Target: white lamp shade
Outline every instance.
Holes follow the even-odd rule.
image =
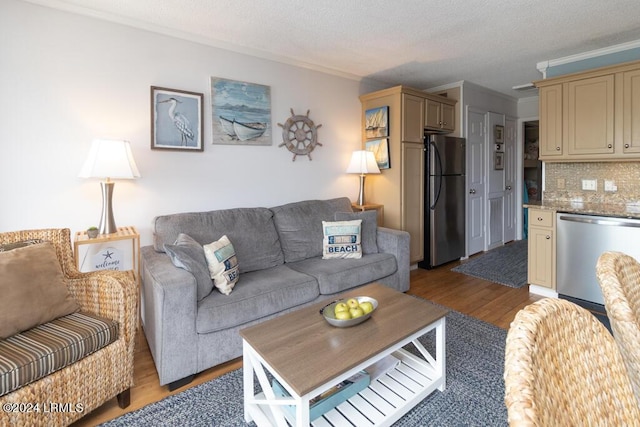
[[[120,140],[113,140],[99,139],[93,141],[91,147],[89,154],[79,174],[80,178],[100,178],[131,179],[141,177],[134,159],[129,142]]]
[[[375,174],[380,173],[377,163],[374,156],[374,153],[369,151],[363,150],[354,151],[352,155],[351,160],[347,168],[346,173],[369,174]]]

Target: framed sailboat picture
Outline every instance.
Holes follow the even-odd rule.
[[[390,159],[389,152],[388,139],[384,138],[365,142],[365,149],[374,153],[375,158],[379,169],[390,169]]]
[[[211,82],[212,110],[212,144],[241,145],[272,145],[271,128],[271,111],[270,86],[212,77]]]
[[[388,114],[389,106],[384,106],[371,109],[365,111],[365,135],[366,139],[387,137],[389,136],[388,125]]]

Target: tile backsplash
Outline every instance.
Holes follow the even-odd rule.
[[[543,195],[543,201],[569,201],[581,198],[583,202],[606,203],[619,203],[636,202],[640,201],[640,162],[625,162],[611,163],[607,162],[583,163],[547,163],[545,165],[545,188]],[[582,190],[582,183],[584,179],[597,181],[596,191]],[[605,191],[605,180],[610,181],[617,187],[617,191],[613,192]]]

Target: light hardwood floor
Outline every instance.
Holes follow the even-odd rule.
[[[416,295],[503,328],[507,329],[518,311],[527,305],[541,298],[528,293],[528,286],[518,289],[511,288],[449,271],[460,262],[453,262],[432,270],[415,269],[411,273],[411,286],[408,293]],[[169,392],[165,386],[161,388],[152,358],[142,331],[140,331],[136,345],[135,362],[135,385],[131,391],[131,405],[125,410],[119,409],[115,398],[103,405],[74,424],[76,426],[92,426],[112,419],[129,412],[217,377],[242,366],[241,360],[239,359],[209,369],[197,375],[193,382],[173,392]]]

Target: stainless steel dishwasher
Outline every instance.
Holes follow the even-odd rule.
[[[595,271],[597,260],[604,251],[620,251],[640,260],[640,220],[623,218],[557,213],[557,239],[556,243],[557,257],[557,291],[559,295],[563,295],[600,304],[604,304],[602,293],[599,286]]]

